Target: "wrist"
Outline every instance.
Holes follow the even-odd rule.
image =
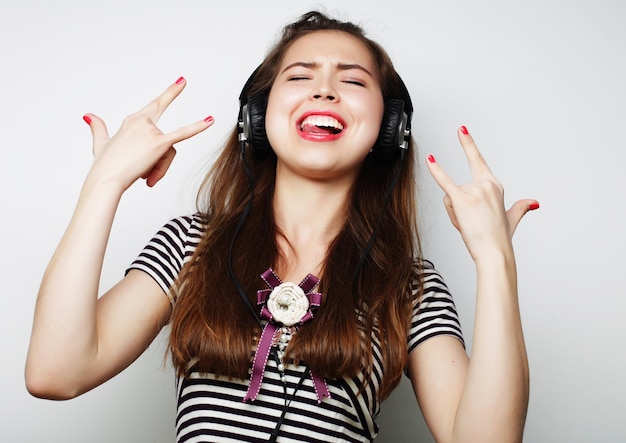
[[[497,269],[506,270],[515,269],[515,257],[513,248],[511,244],[506,247],[496,247],[488,249],[484,249],[481,253],[474,256],[473,257],[477,271],[485,270],[489,270],[491,271]]]
[[[93,192],[109,194],[111,195],[120,197],[132,183],[125,183],[117,177],[112,174],[100,171],[95,165],[88,171],[83,187],[83,192],[87,192],[89,193]]]

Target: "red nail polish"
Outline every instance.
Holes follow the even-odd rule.
[[[88,115],[84,115],[83,118],[84,121],[89,125],[90,125],[92,121],[90,117]]]
[[[435,159],[433,155],[428,155],[428,157],[427,158],[430,163],[435,163]]]
[[[184,82],[185,81],[184,76],[183,78],[182,76],[178,78],[175,83],[178,84],[180,84]]]
[[[533,202],[535,203],[531,203],[528,208],[530,210],[535,210],[539,208],[540,206],[538,202]]]
[[[214,119],[214,117],[213,116],[209,116],[205,118],[204,121],[208,123],[212,122]]]
[[[467,128],[465,127],[467,126],[461,126],[461,128],[460,128],[462,133],[466,135],[470,134],[469,133]]]

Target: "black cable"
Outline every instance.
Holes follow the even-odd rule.
[[[382,223],[386,208],[391,198],[394,189],[399,179],[405,154],[405,149],[400,149],[400,157],[395,174],[389,187],[386,193],[379,219],[362,253],[353,275],[352,282],[353,286],[355,284],[358,274],[365,262],[373,245],[375,238]]]
[[[241,157],[244,169],[250,184],[250,198],[242,214],[233,234],[228,254],[228,264],[230,276],[238,292],[246,305],[258,323],[263,329],[263,324],[259,316],[254,308],[251,304],[235,273],[232,262],[232,254],[237,237],[251,210],[254,199],[255,180],[245,158],[245,140],[241,140]],[[395,174],[385,196],[381,215],[364,249],[353,275],[353,284],[355,284],[358,273],[362,267],[373,245],[374,241],[382,222],[386,208],[391,198],[392,193],[399,179],[400,174],[405,152],[405,149],[400,149],[400,157]],[[282,409],[281,414],[271,435],[268,441],[272,443],[276,442],[281,427],[289,407],[297,392],[302,386],[306,377],[310,372],[310,368],[306,366],[290,398],[288,398],[287,391],[287,385],[283,382],[283,391],[284,405]],[[279,360],[276,348],[272,348],[272,353],[278,368]]]
[[[233,234],[228,254],[228,264],[230,276],[238,292],[246,305],[262,329],[264,326],[259,316],[254,308],[251,304],[240,282],[235,273],[232,262],[232,254],[237,237],[251,210],[254,199],[254,194],[255,182],[254,177],[245,159],[245,141],[241,141],[241,157],[244,169],[249,181],[250,187],[250,198],[241,216]],[[270,437],[270,442],[275,442],[277,438],[288,409],[297,392],[301,387],[310,370],[306,365],[303,373],[290,398],[288,399],[286,382],[283,385],[283,391],[284,405],[275,428]],[[277,368],[280,361],[275,346],[272,350],[272,354],[276,362]]]
[[[242,299],[258,323],[263,329],[263,324],[259,316],[254,308],[251,304],[235,273],[232,262],[232,256],[235,243],[239,233],[249,214],[254,200],[254,195],[255,181],[252,173],[250,170],[245,158],[245,142],[243,139],[240,143],[240,153],[244,169],[249,181],[250,191],[250,197],[245,209],[241,216],[233,234],[228,254],[228,264],[230,277]]]
[[[278,439],[279,431],[284,421],[285,416],[292,401],[295,397],[296,393],[301,387],[306,377],[310,372],[310,368],[306,367],[302,374],[291,396],[287,402],[287,388],[286,383],[283,384],[284,398],[284,406],[280,416],[272,433],[268,442],[273,443]],[[275,356],[276,360],[278,358],[276,354]]]

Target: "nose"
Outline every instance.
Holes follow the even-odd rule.
[[[324,99],[331,101],[333,101],[336,99],[335,95],[333,95],[329,93],[318,93],[313,95],[313,99],[317,100]]]
[[[332,80],[325,78],[319,78],[315,84],[311,92],[311,98],[316,101],[320,100],[337,101],[338,99],[338,95],[332,84]]]

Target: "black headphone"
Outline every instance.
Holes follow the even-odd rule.
[[[413,105],[408,91],[400,76],[396,73],[397,79],[401,89],[401,98],[388,99],[385,103],[384,112],[377,140],[372,150],[372,154],[379,160],[384,162],[391,161],[398,157],[399,153],[408,149],[411,131],[411,119],[413,111]],[[268,93],[249,95],[249,89],[260,67],[257,67],[245,84],[240,94],[239,99],[240,106],[238,120],[239,140],[244,150],[247,143],[251,146],[255,155],[262,156],[268,153],[271,149],[265,129],[265,119],[268,97]]]

